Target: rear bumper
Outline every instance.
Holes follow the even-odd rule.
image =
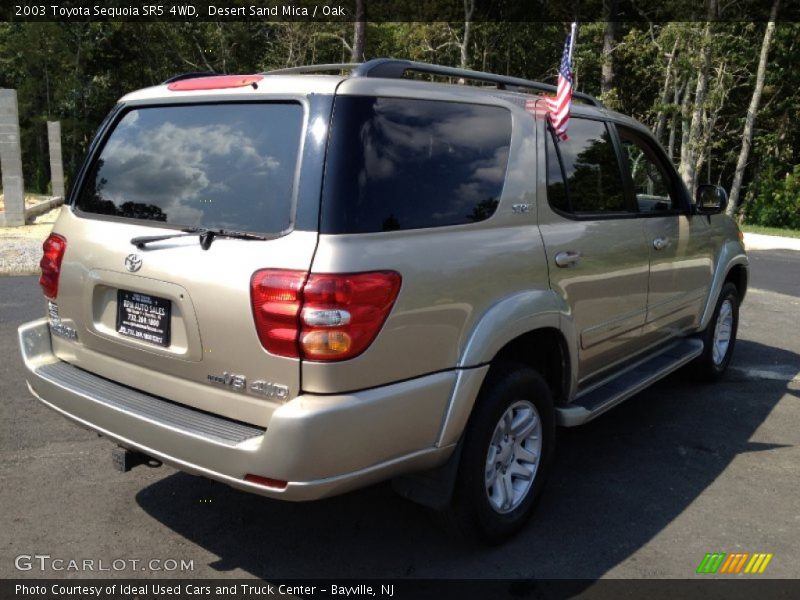
[[[78,424],[92,430],[125,447],[135,449],[182,470],[215,479],[244,490],[279,499],[310,500],[338,494],[408,472],[435,467],[446,460],[455,446],[436,447],[448,401],[456,378],[456,372],[440,373],[352,394],[334,395],[300,395],[275,410],[266,429],[233,421],[173,403],[109,381],[61,361],[52,352],[48,322],[44,318],[19,327],[19,341],[30,391],[43,403]],[[266,487],[243,480],[248,473],[288,482],[284,489]]]

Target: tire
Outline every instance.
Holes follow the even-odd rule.
[[[704,345],[703,353],[691,364],[694,376],[701,381],[710,382],[718,380],[725,372],[731,360],[735,345],[739,318],[739,297],[738,290],[734,284],[726,282],[723,286],[711,320],[706,328],[700,335]]]
[[[520,530],[532,513],[551,468],[555,441],[555,417],[551,392],[546,382],[534,369],[520,364],[504,363],[493,365],[480,393],[465,432],[464,445],[451,504],[444,517],[458,533],[470,540],[490,544],[500,543]]]

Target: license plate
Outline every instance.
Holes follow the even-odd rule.
[[[118,334],[163,346],[169,346],[170,340],[170,326],[171,304],[170,300],[145,294],[123,290],[118,290],[117,299],[117,317],[116,326]]]

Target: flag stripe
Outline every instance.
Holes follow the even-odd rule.
[[[572,93],[572,86],[573,78],[570,61],[570,53],[571,35],[568,35],[566,39],[559,68],[559,73],[556,97],[547,99],[547,105],[550,112],[550,121],[556,133],[561,140],[567,140],[566,132],[568,128],[570,113]]]

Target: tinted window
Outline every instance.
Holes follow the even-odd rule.
[[[622,127],[617,128],[626,154],[634,191],[640,212],[647,213],[668,211],[679,208],[677,201],[672,192],[672,186],[664,164],[658,157],[653,149],[638,136]]]
[[[322,231],[329,233],[358,233],[432,227],[476,222],[489,218],[497,207],[505,176],[511,132],[511,117],[507,110],[497,107],[424,100],[364,97],[337,97],[335,106],[325,174],[322,210]]]
[[[301,105],[288,104],[231,104],[155,107],[131,110],[119,121],[90,169],[77,201],[77,208],[86,212],[138,220],[156,221],[180,227],[189,226],[218,227],[237,230],[277,233],[287,229],[291,223],[292,199],[303,117]]]
[[[546,147],[547,151],[546,155],[547,165],[547,193],[549,202],[552,207],[565,212],[569,212],[569,207],[567,199],[566,190],[560,159],[558,155],[558,143],[553,136],[553,133],[548,126],[548,132],[546,135]]]
[[[623,212],[627,210],[621,173],[612,141],[606,125],[600,121],[573,118],[570,123],[568,140],[557,142],[558,146],[550,154],[557,152],[561,160],[566,178],[566,200],[572,212],[577,213]],[[555,195],[551,202],[554,207],[559,208],[559,203],[564,203],[559,191],[554,188]],[[550,139],[550,143],[557,143]]]

